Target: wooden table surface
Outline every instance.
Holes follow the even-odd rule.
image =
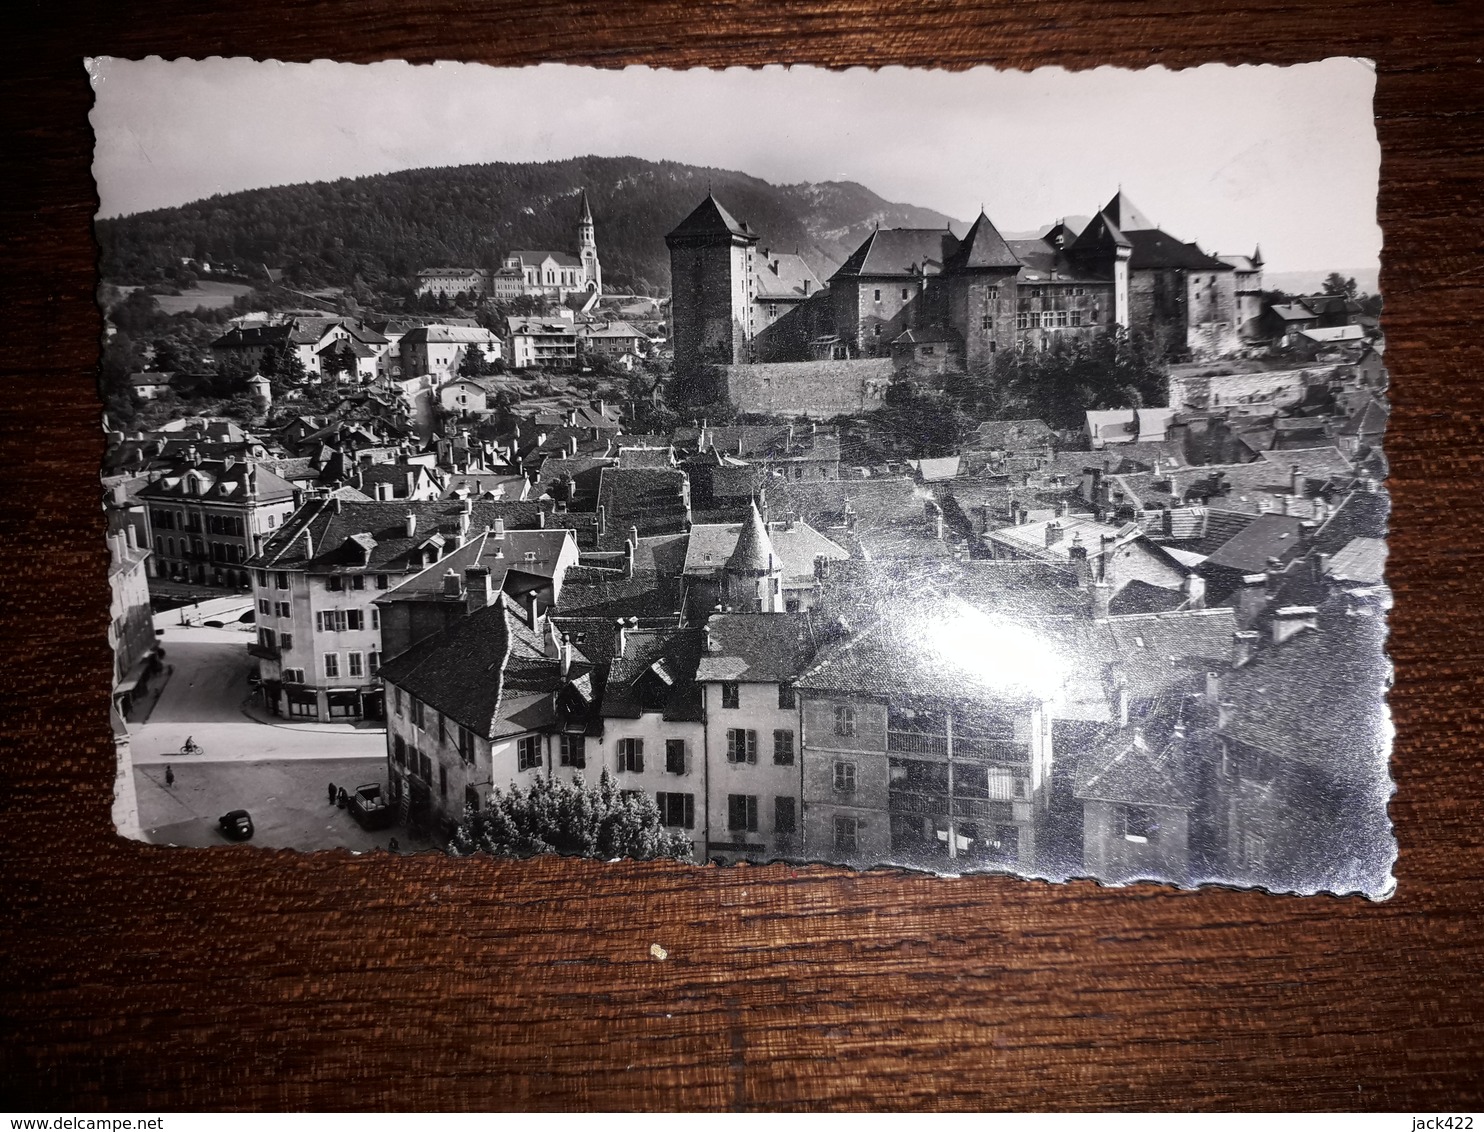
[[[1478,3],[1413,0],[957,4],[917,0],[870,3],[333,3],[26,2],[10,11],[0,101],[5,126],[0,311],[0,529],[4,534],[4,782],[0,789],[4,978],[0,1107],[151,1109],[265,1107],[1371,1108],[1432,1111],[1483,1108],[1480,912],[1484,611],[1484,380],[1484,217],[1484,23]],[[110,823],[113,751],[107,723],[106,564],[96,476],[103,444],[92,374],[96,336],[88,89],[80,60],[87,54],[434,60],[726,63],[1188,65],[1211,61],[1290,63],[1349,53],[1377,59],[1386,322],[1392,378],[1393,548],[1398,894],[1388,903],[1211,890],[1195,893],[783,867],[715,868],[169,850],[115,840]],[[1323,223],[1322,201],[1294,202]]]

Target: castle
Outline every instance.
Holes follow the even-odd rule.
[[[417,294],[474,300],[488,296],[498,301],[523,296],[538,296],[563,301],[573,294],[602,293],[602,272],[596,244],[595,225],[587,195],[584,189],[580,195],[577,249],[575,253],[548,249],[516,249],[505,254],[498,269],[492,271],[473,268],[427,268],[418,273]]]
[[[760,237],[709,196],[665,238],[671,253],[675,365],[680,373],[706,366],[835,358],[885,357],[938,370],[983,368],[1002,348],[1046,350],[1122,328],[1147,335],[1163,349],[1206,357],[1235,350],[1261,284],[1261,255],[1219,259],[1154,227],[1120,190],[1079,233],[1061,221],[1036,240],[1005,240],[983,210],[962,240],[946,229],[876,229],[820,288],[810,273],[790,289],[785,310],[765,289],[777,271],[769,254],[756,252]]]

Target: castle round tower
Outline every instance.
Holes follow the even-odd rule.
[[[744,521],[735,548],[722,571],[722,597],[724,605],[739,612],[780,613],[786,611],[782,590],[782,567],[754,499],[748,518]]]

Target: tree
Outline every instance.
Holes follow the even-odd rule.
[[[1349,299],[1355,299],[1358,293],[1358,283],[1353,277],[1347,279],[1337,272],[1332,272],[1323,280],[1322,289],[1324,295],[1343,296]]]
[[[507,792],[496,788],[486,810],[468,810],[451,843],[452,852],[461,856],[484,851],[498,856],[526,857],[549,852],[602,860],[624,857],[640,860],[667,858],[683,860],[691,858],[691,844],[684,834],[666,829],[652,798],[646,793],[622,793],[606,768],[596,788],[575,775],[569,785],[549,776],[539,776],[528,790],[512,786]]]
[[[494,372],[492,365],[485,357],[483,351],[476,345],[472,345],[464,351],[458,367],[458,376],[465,378],[488,376]]]
[[[883,407],[876,412],[877,420],[895,447],[915,458],[957,455],[973,425],[972,421],[946,394],[921,389],[911,377],[899,373],[888,386],[883,399]]]

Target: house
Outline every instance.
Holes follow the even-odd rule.
[[[1367,341],[1365,330],[1357,325],[1322,326],[1318,325],[1298,330],[1290,337],[1291,346],[1299,354],[1308,357],[1315,357],[1321,354],[1346,350],[1359,350]]]
[[[121,718],[127,719],[134,699],[157,664],[156,643],[146,564],[150,551],[137,543],[134,525],[125,525],[121,531],[109,534],[110,562],[108,576],[110,592],[110,614],[108,641],[114,657],[113,702]]]
[[[688,592],[688,606],[693,615],[702,616],[719,602],[746,610],[756,609],[760,597],[741,582],[745,574],[762,568],[776,583],[776,592],[763,595],[769,612],[810,610],[819,592],[818,562],[848,560],[849,552],[802,520],[790,518],[778,523],[764,523],[755,504],[749,504],[748,517],[742,523],[696,524],[690,528],[682,573]],[[743,571],[728,584],[727,571]]]
[[[578,330],[570,318],[570,312],[566,312],[569,318],[557,318],[522,316],[509,316],[507,320],[507,337],[509,344],[509,361],[512,368],[523,369],[537,366],[552,369],[575,369],[579,363]]]
[[[914,595],[869,626],[824,645],[797,681],[800,716],[805,855],[846,863],[894,862],[952,868],[1037,867],[1037,830],[1049,808],[1053,739],[1045,704],[1061,681],[1046,638],[955,599],[926,599]]]
[[[628,323],[621,320],[583,323],[578,329],[579,344],[591,354],[613,360],[629,355],[642,358],[648,351],[649,337]]]
[[[1167,439],[1171,424],[1177,411],[1169,408],[1140,408],[1113,410],[1088,410],[1085,415],[1084,433],[1091,449],[1098,450],[1109,444],[1162,442]]]
[[[691,839],[693,861],[706,861],[715,812],[708,799],[707,784],[710,777],[704,691],[696,676],[702,658],[703,628],[644,628],[616,619],[603,649],[609,660],[597,712],[597,724],[585,733],[561,736],[557,760],[563,774],[570,768],[595,781],[604,768],[612,773],[621,789],[641,791],[654,797],[663,824]]]
[[[801,722],[794,682],[815,651],[815,638],[808,614],[714,614],[706,619],[695,677],[702,690],[707,756],[705,783],[708,813],[707,858],[725,861],[744,859],[762,861],[803,852],[805,806],[801,793]]]
[[[502,348],[500,341],[493,333],[480,327],[465,327],[433,324],[410,329],[399,340],[402,379],[431,376],[435,385],[454,377],[467,355],[476,354],[485,363],[500,361]]]
[[[1103,883],[1117,884],[1145,878],[1180,885],[1190,881],[1191,814],[1198,802],[1198,781],[1183,725],[1176,724],[1167,738],[1148,739],[1139,725],[1119,729],[1078,762],[1074,791],[1083,808],[1083,867]]]
[[[133,394],[143,401],[153,400],[172,389],[172,380],[176,375],[172,372],[159,372],[152,371],[129,374],[128,385]]]
[[[446,268],[427,268],[417,272],[416,296],[421,297],[431,295],[455,301],[474,301],[483,296],[487,290],[486,272],[473,268],[450,267]]]
[[[537,775],[559,774],[563,733],[583,734],[593,707],[592,665],[554,626],[504,595],[475,584],[466,595],[467,613],[449,628],[422,641],[382,665],[381,680],[387,705],[387,769],[391,796],[401,823],[448,839],[467,810],[484,809],[494,788],[529,785]]]
[[[198,584],[247,588],[251,580],[246,564],[281,527],[296,507],[294,486],[255,462],[228,457],[218,460],[204,459],[193,449],[169,471],[137,492],[137,500],[146,506],[149,517],[152,577]]]
[[[598,507],[605,526],[614,531],[626,531],[631,527],[636,528],[639,535],[668,534],[686,529],[691,519],[689,484],[685,472],[677,468],[622,468],[607,466],[600,468],[598,483]]]
[[[508,529],[541,528],[545,518],[536,504],[461,500],[355,501],[337,495],[311,500],[296,510],[249,562],[257,613],[258,639],[249,650],[258,660],[265,706],[273,712],[304,721],[381,718],[385,711],[375,674],[384,652],[376,597],[431,566],[502,521]]]

